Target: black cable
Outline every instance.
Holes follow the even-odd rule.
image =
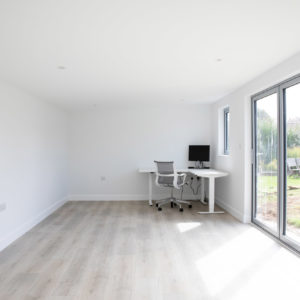
[[[189,186],[192,191],[193,195],[196,195],[194,196],[198,195],[200,187],[201,187],[201,183],[198,184],[195,190],[194,189],[193,185],[193,181],[192,179],[189,183]]]

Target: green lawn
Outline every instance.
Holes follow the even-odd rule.
[[[276,219],[277,209],[277,176],[264,176],[257,176],[258,206],[260,210],[264,215],[264,218],[269,220]],[[298,228],[300,228],[300,177],[290,176],[287,179],[287,223],[291,226]]]
[[[277,188],[277,176],[258,176],[258,183],[257,181],[258,187],[261,187],[262,191],[269,192],[275,192]],[[300,188],[300,177],[293,177],[289,176],[287,179],[287,186],[298,187]]]

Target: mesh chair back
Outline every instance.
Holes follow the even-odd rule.
[[[160,174],[173,174],[174,172],[174,162],[172,161],[167,162],[163,161],[154,161],[156,164],[157,168],[157,172]],[[158,183],[164,185],[172,185],[173,183],[174,177],[163,177],[158,175]]]
[[[154,161],[156,164],[157,168],[157,172],[161,174],[173,174],[174,172],[174,163],[173,161],[167,162],[169,161]]]

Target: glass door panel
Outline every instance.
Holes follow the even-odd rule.
[[[254,220],[267,229],[277,233],[278,231],[278,159],[277,155],[278,147],[278,116],[278,95],[277,91],[255,101],[254,111],[255,125],[255,134],[254,138],[255,150],[255,166],[254,170],[255,174],[255,197]]]
[[[283,235],[284,235],[300,245],[300,83],[284,89],[285,109],[285,122],[284,126],[285,132],[285,157],[286,155],[285,163],[286,177],[285,175],[284,212],[283,216],[284,222],[283,227]]]
[[[296,76],[252,97],[252,117],[253,131],[252,140],[253,158],[252,162],[253,188],[252,222],[263,228],[300,253],[300,75]]]

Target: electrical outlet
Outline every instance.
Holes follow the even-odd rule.
[[[0,203],[0,212],[5,210],[6,208],[6,203]]]

